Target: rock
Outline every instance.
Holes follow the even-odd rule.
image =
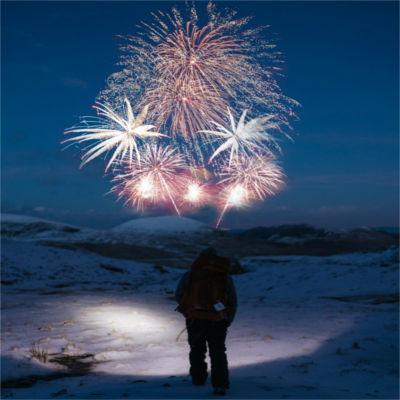
[[[233,257],[231,259],[230,257],[231,264],[231,268],[230,273],[233,274],[242,274],[247,272],[247,270],[242,266],[237,258]]]

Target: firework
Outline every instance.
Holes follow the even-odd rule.
[[[228,109],[228,114],[231,126],[230,130],[226,128],[222,125],[214,121],[213,122],[220,130],[206,130],[201,132],[214,135],[224,138],[225,142],[218,147],[209,159],[208,163],[211,163],[216,156],[222,152],[230,148],[229,165],[231,165],[233,158],[238,157],[240,149],[245,153],[263,152],[269,148],[262,145],[264,141],[273,144],[275,148],[280,149],[276,141],[271,134],[266,131],[272,129],[278,130],[280,126],[276,123],[271,121],[274,117],[274,115],[270,115],[252,119],[245,124],[244,122],[248,109],[244,110],[237,125],[229,108]]]
[[[178,197],[182,191],[182,182],[178,173],[187,168],[183,158],[175,149],[169,146],[163,147],[154,145],[145,145],[140,162],[136,159],[131,162],[126,163],[129,172],[117,175],[113,180],[122,182],[114,187],[111,191],[117,191],[120,198],[125,197],[127,202],[138,209],[143,209],[144,205],[149,204],[158,204],[170,201],[179,216],[180,214],[175,197]]]
[[[234,109],[247,109],[257,110],[263,114],[274,114],[280,126],[289,125],[288,117],[294,115],[293,109],[298,103],[282,94],[275,77],[279,73],[280,53],[276,51],[273,43],[264,39],[261,33],[268,27],[249,28],[250,17],[234,18],[235,12],[219,13],[211,1],[207,6],[208,22],[202,27],[198,27],[199,23],[194,3],[190,9],[190,16],[187,22],[175,7],[170,14],[161,12],[153,13],[153,22],[142,23],[137,36],[126,36],[127,44],[122,49],[124,53],[120,63],[125,68],[109,77],[107,88],[101,92],[100,97],[117,106],[122,102],[124,96],[137,97],[136,107],[141,108],[148,104],[149,119],[159,131],[168,130],[175,142],[184,141],[178,144],[190,164],[194,157],[202,164],[216,150],[208,136],[204,137],[202,131],[215,129],[215,123],[223,125],[227,107]]]
[[[187,188],[187,191],[184,197],[185,199],[186,200],[192,203],[196,203],[201,199],[202,195],[202,189],[200,185],[198,183],[194,182],[195,183],[190,183]]]
[[[223,34],[224,27],[213,28],[210,23],[201,29],[188,22],[185,29],[181,28],[166,36],[164,41],[155,48],[154,87],[145,93],[143,102],[149,105],[150,113],[154,114],[156,127],[170,125],[170,131],[173,136],[180,134],[185,136],[192,135],[208,126],[210,120],[221,121],[221,116],[228,103],[229,96],[233,94],[233,87],[241,82],[238,78],[243,76],[248,70],[246,53],[239,39],[232,36]]]
[[[183,201],[197,208],[206,204],[209,200],[208,185],[193,179],[189,179],[185,184],[186,189],[183,196]]]
[[[65,133],[86,133],[66,140],[62,143],[71,142],[82,143],[88,141],[98,141],[99,143],[93,145],[82,157],[82,166],[116,146],[116,148],[106,167],[106,171],[117,159],[124,159],[128,152],[130,163],[133,159],[133,150],[135,152],[140,165],[140,153],[138,147],[137,139],[142,139],[152,137],[167,136],[150,130],[154,128],[154,125],[143,125],[146,116],[148,108],[144,108],[139,115],[135,119],[129,99],[125,98],[126,110],[126,118],[122,117],[108,106],[104,104],[98,103],[93,107],[97,109],[99,115],[106,117],[106,119],[99,119],[98,124],[87,127],[67,130]]]
[[[95,108],[98,114],[97,118],[85,119],[82,125],[66,131],[78,135],[63,142],[89,144],[84,150],[81,166],[110,151],[111,155],[106,166],[115,176],[113,181],[119,182],[112,188],[132,206],[142,210],[149,204],[170,204],[180,216],[180,206],[185,210],[192,206],[199,207],[207,203],[215,204],[220,211],[217,227],[228,209],[243,207],[277,193],[283,185],[283,173],[274,161],[281,148],[272,132],[285,134],[285,129],[290,128],[289,119],[295,116],[293,108],[299,104],[282,93],[276,79],[280,72],[280,54],[273,43],[264,39],[261,35],[267,27],[249,28],[250,17],[236,18],[233,11],[218,12],[211,0],[207,6],[208,19],[201,26],[194,3],[188,7],[189,17],[185,19],[175,7],[171,13],[154,12],[152,21],[139,25],[137,36],[127,36],[120,62],[122,69],[108,78],[106,87],[99,95]],[[155,144],[157,138],[162,139],[162,146]]]
[[[221,222],[224,215],[229,208],[236,207],[243,207],[256,200],[263,200],[268,196],[275,195],[284,186],[284,175],[281,169],[272,158],[258,156],[251,158],[245,156],[241,156],[232,164],[228,163],[224,166],[219,183],[225,186],[224,193],[224,200],[221,213],[216,226],[218,227]]]

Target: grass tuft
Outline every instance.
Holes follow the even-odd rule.
[[[43,363],[47,363],[48,357],[48,350],[40,347],[39,345],[34,343],[29,351],[30,355],[31,353],[31,358],[35,358],[39,360],[39,361]]]

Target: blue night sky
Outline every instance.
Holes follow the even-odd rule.
[[[294,124],[293,141],[283,140],[281,161],[288,177],[286,189],[275,197],[246,210],[230,211],[223,225],[236,228],[289,223],[306,223],[331,228],[361,226],[398,226],[398,220],[398,2],[321,2],[249,1],[228,3],[242,16],[254,15],[254,25],[271,24],[270,32],[278,37],[277,48],[285,54],[284,76],[279,82],[285,94],[299,101],[303,105],[298,111],[300,120]],[[116,35],[136,33],[136,23],[150,20],[150,12],[159,9],[166,11],[179,2],[34,2],[2,2],[2,211],[29,215],[95,227],[109,227],[141,215],[117,202],[114,194],[105,195],[111,187],[108,177],[103,176],[105,162],[98,159],[79,170],[80,153],[72,148],[62,151],[63,131],[78,122],[78,116],[95,115],[91,107],[99,91],[104,88],[106,77],[121,68],[116,65],[120,54],[118,47],[125,42]],[[211,223],[216,221],[217,211],[207,209],[192,217]],[[204,9],[206,4],[198,1],[198,9]],[[229,5],[216,1],[218,7]]]

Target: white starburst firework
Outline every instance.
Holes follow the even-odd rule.
[[[125,97],[126,111],[126,118],[122,117],[108,106],[104,104],[98,103],[93,107],[97,109],[99,115],[106,117],[106,119],[99,119],[98,125],[91,126],[67,130],[65,133],[85,133],[83,134],[66,140],[62,143],[71,142],[82,143],[88,141],[99,141],[100,143],[94,144],[82,157],[81,167],[95,158],[101,155],[112,148],[116,147],[105,169],[107,171],[112,164],[119,159],[124,159],[127,153],[132,163],[134,151],[140,165],[140,152],[138,146],[137,139],[143,139],[151,137],[156,137],[167,136],[157,132],[152,131],[155,125],[147,125],[143,124],[147,113],[147,107],[144,107],[140,114],[135,118],[129,100]]]
[[[219,146],[211,156],[208,162],[210,164],[218,154],[230,149],[229,164],[230,166],[233,160],[238,157],[240,152],[247,154],[256,152],[260,153],[268,151],[268,147],[264,146],[264,143],[269,143],[279,150],[281,150],[275,138],[270,134],[269,130],[279,130],[279,124],[273,121],[275,115],[269,115],[252,119],[245,124],[245,119],[248,109],[244,110],[237,124],[229,108],[228,109],[228,115],[230,123],[230,130],[217,122],[213,121],[213,125],[217,126],[218,130],[204,130],[200,132],[217,136],[225,139],[224,143]]]

